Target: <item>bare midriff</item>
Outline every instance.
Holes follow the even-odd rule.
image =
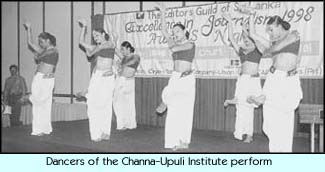
[[[246,61],[243,63],[242,64],[241,69],[241,73],[244,74],[253,75],[258,74],[259,66],[259,64],[254,62]]]
[[[45,74],[54,74],[55,70],[56,67],[53,65],[42,62],[40,62],[37,67],[37,72],[39,72]]]
[[[126,66],[123,66],[122,69],[121,73],[120,71],[120,76],[122,76],[127,78],[131,78],[135,76],[136,70],[134,68]]]
[[[179,60],[175,60],[174,63],[174,71],[179,72],[186,72],[191,70],[191,67],[192,63],[187,61]]]
[[[104,58],[100,56],[98,56],[97,59],[96,66],[96,70],[105,71],[112,71],[112,66],[113,60],[110,58]]]
[[[290,53],[281,53],[277,55],[276,55],[273,60],[274,60],[273,66],[277,69],[283,71],[289,71],[295,69],[297,66],[298,61],[298,57],[294,54]]]

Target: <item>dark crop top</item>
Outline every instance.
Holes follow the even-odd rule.
[[[140,56],[135,54],[134,54],[129,57],[124,57],[122,60],[121,64],[132,68],[137,69],[138,66],[140,62]]]
[[[40,54],[37,57],[37,62],[41,62],[55,66],[57,65],[59,56],[58,54],[58,50],[55,48],[51,48],[53,49],[45,50]]]
[[[195,54],[195,44],[193,43],[192,42],[193,46],[191,49],[185,50],[174,52],[173,51],[172,55],[174,62],[175,60],[179,60],[191,62],[193,61]]]
[[[262,56],[262,53],[258,51],[258,49],[256,48],[252,51],[246,54],[244,54],[244,50],[241,46],[238,53],[238,54],[240,58],[241,63],[245,63],[243,62],[247,61],[259,64]]]
[[[300,44],[300,40],[298,40],[284,47],[280,50],[279,51],[271,52],[272,57],[281,53],[292,53],[296,55],[298,55],[299,51]]]
[[[104,58],[109,58],[114,59],[115,49],[116,48],[106,48],[102,49],[96,52],[94,55],[95,58],[99,56],[103,57]]]

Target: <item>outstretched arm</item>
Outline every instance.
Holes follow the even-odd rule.
[[[32,38],[31,23],[27,22],[26,23],[25,21],[24,26],[27,32],[27,42],[28,46],[30,49],[36,56],[42,53],[43,49],[42,49],[35,44],[33,43]]]

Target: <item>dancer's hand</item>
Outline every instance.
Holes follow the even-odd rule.
[[[31,28],[31,23],[27,21],[22,25],[25,27],[26,31],[27,30]]]
[[[297,30],[293,30],[291,33],[294,37],[295,35],[296,40],[299,40],[300,38],[299,32]]]
[[[80,27],[82,28],[87,26],[87,23],[85,19],[79,19],[78,22]]]
[[[224,13],[226,12],[222,13],[221,12],[221,16],[226,20],[229,22],[230,21],[232,21],[232,17],[231,17],[230,13]]]
[[[166,8],[163,2],[159,1],[157,2],[156,2],[158,6],[154,8],[156,8],[158,10],[162,11],[166,11]]]
[[[255,103],[254,99],[257,97],[253,96],[249,96],[246,101],[250,104],[251,104]]]
[[[255,13],[255,9],[251,7],[242,5],[238,5],[239,9],[239,12],[243,13],[248,15],[253,14]]]
[[[229,100],[225,100],[224,105],[224,107],[227,107],[229,104]]]
[[[110,76],[114,74],[113,71],[106,71],[105,74],[104,72],[102,76],[105,77]]]

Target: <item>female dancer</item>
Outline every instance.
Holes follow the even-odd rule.
[[[117,129],[120,130],[133,129],[137,127],[136,119],[135,98],[135,74],[138,66],[140,62],[140,57],[136,54],[134,54],[134,48],[129,42],[125,41],[121,44],[120,52],[117,48],[115,52],[120,59],[121,57],[121,62],[117,80],[116,79],[116,84],[114,92],[114,96],[113,105],[117,121]]]
[[[27,31],[27,41],[29,49],[35,54],[34,60],[37,62],[37,69],[36,73],[33,78],[31,88],[31,94],[22,99],[29,99],[33,105],[32,108],[33,117],[32,124],[32,131],[31,135],[41,136],[52,132],[51,119],[52,93],[54,86],[55,80],[54,75],[59,56],[58,51],[56,47],[56,38],[51,34],[46,32],[40,33],[38,37],[39,47],[32,42],[31,34],[31,23],[27,22],[24,25]]]
[[[254,109],[256,106],[255,104],[247,102],[247,98],[252,95],[256,96],[261,94],[262,89],[258,72],[260,59],[261,59],[263,50],[260,46],[256,46],[254,41],[249,37],[247,28],[243,28],[243,36],[244,48],[238,45],[235,41],[233,35],[233,22],[231,16],[228,14],[224,14],[223,16],[228,22],[228,35],[232,46],[240,58],[241,64],[241,70],[236,85],[235,98],[231,100],[226,100],[224,104],[226,106],[233,103],[236,104],[236,116],[234,136],[236,139],[241,140],[243,139],[243,135],[246,135],[244,142],[249,144],[253,139],[254,117]]]
[[[79,24],[81,28],[79,44],[86,49],[86,55],[89,57],[95,58],[96,64],[91,77],[88,89],[86,94],[87,102],[87,111],[89,119],[89,124],[90,136],[92,141],[97,142],[103,140],[109,140],[110,136],[111,127],[112,109],[112,103],[114,84],[114,77],[112,69],[112,65],[115,51],[115,47],[114,43],[109,39],[113,37],[107,34],[103,29],[95,29],[92,33],[96,45],[94,46],[85,43],[85,38],[86,24],[85,20],[80,20]]]
[[[168,84],[164,89],[162,93],[162,102],[156,110],[158,113],[162,113],[168,109],[167,114],[165,128],[165,148],[170,148],[174,150],[183,149],[187,149],[190,143],[191,139],[193,116],[195,97],[195,78],[191,70],[192,61],[193,61],[195,53],[195,43],[188,41],[189,33],[185,31],[185,26],[178,23],[173,26],[173,35],[175,39],[172,39],[171,35],[167,31],[167,27],[165,19],[165,8],[163,4],[159,4],[159,9],[161,10],[162,18],[162,27],[163,25],[162,34],[167,40],[168,46],[171,51],[174,62],[174,70]]]
[[[265,83],[263,87],[263,94],[260,96],[251,96],[249,101],[256,103],[258,105],[263,103],[263,129],[269,139],[269,152],[292,152],[294,121],[294,110],[298,107],[299,103],[303,96],[299,77],[296,70],[300,60],[298,56],[300,41],[299,36],[297,36],[297,32],[290,32],[290,23],[283,21],[278,15],[270,18],[267,23],[266,30],[270,37],[271,42],[268,41],[254,32],[249,33],[254,40],[261,42],[264,47],[269,49],[267,51],[271,56],[273,60],[273,64],[270,71],[267,75]],[[246,9],[251,17],[254,14],[252,10]]]

